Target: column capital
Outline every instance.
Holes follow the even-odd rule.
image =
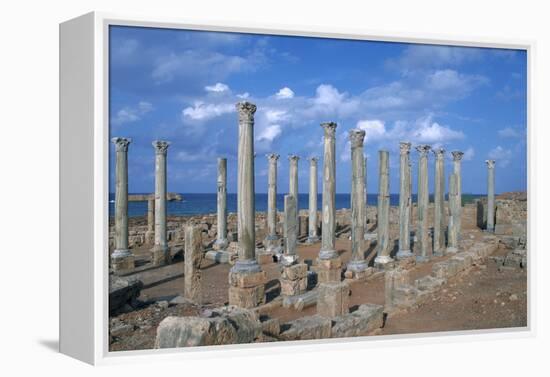
[[[308,157],[307,160],[310,161],[311,164],[316,164],[318,160],[318,157],[314,156],[310,156],[312,157]]]
[[[333,122],[325,122],[321,123],[321,127],[323,127],[325,137],[330,137],[334,138],[335,136],[335,132],[337,125],[337,123]]]
[[[400,153],[401,155],[408,154],[410,153],[411,145],[413,145],[409,142],[403,141],[401,142],[400,143]]]
[[[420,156],[421,157],[425,157],[427,156],[429,151],[430,151],[431,147],[430,145],[419,145],[414,148],[419,152]]]
[[[218,162],[227,161],[227,158],[223,157],[218,157]]]
[[[438,159],[442,159],[444,158],[445,150],[442,148],[436,148],[432,150],[437,160]]]
[[[269,153],[271,154],[266,154],[266,156],[269,162],[277,162],[278,158],[279,160],[280,155],[275,153]]]
[[[464,153],[465,152],[459,151],[452,151],[451,153],[453,157],[453,161],[458,161],[462,160]]]
[[[486,160],[485,162],[487,165],[489,169],[491,169],[495,167],[495,165],[496,161],[494,160]]]
[[[128,145],[131,143],[132,139],[128,138],[119,137],[115,137],[110,140],[114,143],[116,147],[115,146],[117,153],[118,151],[127,152],[128,150]]]
[[[290,154],[288,157],[289,161],[296,161],[296,162],[301,158],[297,155]]]
[[[254,115],[257,109],[256,105],[252,103],[245,101],[244,102],[240,102],[236,104],[236,108],[238,113],[239,118],[239,122],[246,122],[250,123],[254,122]]]
[[[351,148],[362,148],[363,146],[365,135],[365,131],[360,129],[353,129],[349,131],[349,136],[351,144]]]
[[[156,154],[166,154],[168,148],[171,143],[167,141],[157,140],[156,140],[152,142],[152,144],[155,149]]]

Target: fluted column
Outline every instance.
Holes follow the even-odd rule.
[[[445,230],[446,226],[445,221],[445,179],[444,166],[445,150],[441,148],[436,148],[433,152],[435,156],[435,170],[434,193],[434,210],[433,255],[440,256],[444,255],[445,249]]]
[[[366,270],[368,266],[365,260],[364,240],[365,232],[365,217],[366,207],[365,198],[364,155],[363,147],[364,143],[365,131],[357,129],[352,129],[349,134],[351,145],[352,176],[351,189],[351,223],[351,230],[352,252],[351,259],[347,266],[347,270],[350,271],[356,275],[361,272]]]
[[[446,253],[454,253],[458,252],[458,223],[460,220],[460,215],[459,202],[458,195],[457,174],[454,173],[449,176],[449,209],[448,234],[448,243]]]
[[[133,255],[129,249],[128,234],[128,160],[127,156],[129,143],[130,145],[132,139],[116,137],[111,140],[115,145],[116,160],[115,173],[115,248],[111,256],[111,265],[114,271],[128,270],[134,268],[134,259]]]
[[[431,148],[429,145],[419,145],[416,148],[419,153],[419,160],[418,191],[417,195],[418,206],[417,210],[418,214],[417,229],[417,246],[415,252],[417,261],[422,262],[428,261],[430,258],[429,231],[428,224],[429,188],[428,183],[428,153]]]
[[[365,200],[365,207],[364,224],[365,234],[364,239],[368,241],[372,241],[377,239],[377,234],[372,232],[368,232],[368,201],[367,184],[368,180],[367,173],[367,163],[368,161],[366,156],[363,161],[363,168],[365,180],[365,194],[364,192]]]
[[[239,118],[238,170],[238,259],[232,269],[233,273],[241,273],[256,272],[260,271],[260,267],[255,258],[255,207],[254,166],[254,114],[257,108],[254,104],[247,102],[241,102],[236,105]]]
[[[153,265],[163,265],[169,263],[170,255],[167,240],[166,198],[167,190],[167,178],[166,165],[167,150],[170,144],[169,142],[157,140],[152,143],[155,150],[155,233],[154,237],[155,241],[152,251],[152,261]]]
[[[464,152],[460,151],[452,151],[451,153],[453,157],[453,173],[457,175],[456,179],[458,200],[457,204],[459,212],[461,217],[462,211],[462,196],[461,163],[462,157],[463,159]],[[459,222],[457,230],[457,238],[460,242],[461,234],[461,222]]]
[[[288,155],[289,163],[289,189],[288,194],[296,200],[296,210],[297,208],[296,215],[297,217],[296,222],[298,222],[298,166],[299,156],[295,155]],[[284,235],[286,238],[286,231],[284,231]]]
[[[382,266],[392,261],[390,254],[391,250],[389,236],[389,210],[390,206],[389,185],[389,152],[381,150],[379,153],[379,183],[378,206],[377,252],[377,256],[374,261],[377,266]]]
[[[410,207],[411,201],[409,159],[411,144],[410,142],[400,142],[400,185],[399,208],[399,250],[396,256],[399,259],[405,259],[413,256],[410,247],[410,213],[411,215]]]
[[[487,193],[487,223],[486,230],[490,232],[494,232],[495,224],[495,164],[495,160],[486,160],[488,170]]]
[[[285,266],[289,266],[297,262],[297,257],[296,250],[298,227],[296,201],[294,195],[284,195],[284,214],[285,242],[285,251],[283,256],[281,259],[281,263]]]
[[[335,131],[338,124],[331,122],[321,124],[324,130],[324,162],[323,171],[322,222],[322,243],[319,255],[319,259],[332,259],[338,257],[335,247],[335,227],[336,223],[335,214],[335,177],[336,173],[335,158]]]
[[[272,254],[280,254],[282,250],[279,237],[277,234],[277,206],[276,202],[277,198],[277,166],[279,155],[272,153],[266,156],[268,160],[268,200],[267,227],[267,233],[268,233],[264,242],[266,248],[266,252]]]
[[[214,244],[214,248],[217,250],[226,250],[228,245],[227,234],[227,162],[227,158],[218,158],[217,190],[217,238]]]
[[[154,231],[155,205],[154,194],[153,197],[150,197],[147,202],[148,202],[147,217],[147,230],[145,236],[146,242],[149,243],[154,243]]]
[[[319,241],[318,231],[317,226],[317,216],[318,212],[317,207],[318,182],[317,165],[318,160],[315,156],[308,159],[310,163],[309,176],[309,209],[308,232],[308,236],[307,243],[311,244]]]

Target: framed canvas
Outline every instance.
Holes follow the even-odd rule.
[[[433,341],[500,336],[524,336],[532,332],[529,265],[534,257],[529,243],[529,126],[532,41],[465,40],[357,31],[259,25],[215,24],[193,20],[151,19],[93,12],[60,24],[60,351],[92,364],[134,360],[146,357],[169,358],[292,352],[297,349],[360,346],[375,347],[385,343]]]

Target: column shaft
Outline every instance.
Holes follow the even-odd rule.
[[[397,254],[397,259],[404,259],[412,256],[412,253],[410,249],[410,221],[409,217],[411,213],[410,210],[411,198],[410,183],[409,156],[411,143],[405,142],[400,142],[400,185],[399,208],[399,250]]]
[[[336,123],[329,122],[321,124],[324,129],[324,153],[323,176],[322,217],[322,242],[319,257],[321,259],[333,259],[338,258],[338,254],[335,249],[335,180],[336,176],[335,155],[335,135]]]
[[[447,253],[455,253],[458,251],[457,222],[459,219],[459,207],[457,181],[457,175],[454,173],[449,176],[449,211],[450,213],[448,225],[448,242]]]
[[[267,225],[267,236],[264,242],[267,253],[278,254],[282,252],[280,245],[279,237],[277,235],[277,206],[276,202],[277,198],[277,162],[279,158],[279,154],[267,154],[268,162],[268,202]]]
[[[317,228],[317,198],[318,190],[317,186],[318,182],[317,167],[317,157],[313,157],[309,159],[310,163],[309,190],[309,210],[308,233],[308,243],[314,243],[319,240]]]
[[[389,236],[389,210],[390,206],[389,185],[389,151],[379,151],[379,183],[378,206],[378,212],[377,221],[378,225],[377,234],[377,256],[375,259],[375,264],[382,265],[392,261],[390,254],[391,250]]]
[[[418,188],[418,206],[417,210],[418,214],[417,231],[417,240],[418,246],[415,253],[418,261],[423,262],[429,260],[431,255],[430,250],[429,239],[428,216],[429,197],[428,174],[428,153],[431,147],[427,145],[421,145],[416,148],[420,154],[419,165]]]
[[[487,225],[486,227],[487,231],[494,232],[495,224],[495,164],[495,160],[488,160],[486,161],[488,168],[488,174],[487,197]]]
[[[441,147],[433,151],[436,159],[435,161],[434,204],[434,225],[433,254],[440,256],[444,254],[445,248],[445,197],[444,199],[445,191],[445,183],[444,162],[445,152]]]
[[[224,250],[228,247],[227,232],[227,163],[227,158],[218,158],[217,190],[217,239],[214,246],[217,250]]]
[[[167,240],[167,221],[166,217],[167,187],[167,177],[166,164],[167,149],[170,143],[165,141],[154,141],[153,145],[155,149],[155,236],[154,234],[155,242],[153,249],[153,256],[152,261],[154,265],[161,265],[169,262],[169,250]]]

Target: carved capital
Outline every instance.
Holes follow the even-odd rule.
[[[316,165],[318,160],[318,157],[312,156],[313,157],[309,157],[308,160],[308,162],[309,160],[311,165]]]
[[[408,154],[410,153],[411,145],[413,145],[409,142],[400,142],[400,153],[401,155]]]
[[[489,169],[491,169],[495,167],[495,165],[496,161],[494,160],[486,160],[485,162],[487,165]]]
[[[429,145],[419,145],[414,148],[419,152],[421,158],[422,157],[426,157],[431,148]]]
[[[240,102],[236,104],[236,108],[238,113],[240,123],[244,122],[245,123],[253,123],[254,121],[254,115],[256,111],[257,107],[252,103],[248,102],[244,101],[246,102]]]
[[[270,163],[276,163],[278,160],[280,156],[279,154],[271,153],[266,155],[267,158]]]
[[[298,162],[298,161],[300,157],[297,155],[289,155],[288,157],[289,161],[294,162]]]
[[[337,123],[333,122],[323,122],[325,123],[321,123],[321,127],[323,127],[324,131],[324,136],[327,138],[334,138],[335,136],[335,132],[337,125]]]
[[[451,153],[453,157],[453,161],[458,161],[462,160],[464,153],[465,152],[459,151],[452,151]]]
[[[155,149],[156,154],[162,154],[166,155],[167,151],[168,148],[171,143],[167,141],[157,140],[156,140],[152,142],[152,144]]]
[[[433,149],[432,151],[437,159],[444,159],[445,150],[442,148],[435,148],[437,149]]]
[[[351,148],[362,148],[363,146],[365,135],[365,131],[360,129],[353,129],[349,131],[349,136],[351,144]]]
[[[115,144],[115,148],[117,152],[121,151],[122,152],[127,152],[128,150],[128,146],[131,142],[132,140],[128,138],[119,137],[115,137],[110,140]]]

